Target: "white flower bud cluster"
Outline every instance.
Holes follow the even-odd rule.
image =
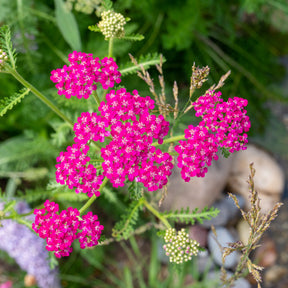
[[[105,41],[111,38],[120,38],[124,36],[125,35],[124,26],[126,23],[124,16],[119,13],[114,12],[114,11],[109,10],[101,13],[101,18],[103,19],[99,22],[98,27],[105,37]]]
[[[170,228],[166,230],[166,231],[164,239],[165,240],[165,244],[162,248],[166,251],[166,255],[170,258],[170,262],[174,262],[178,264],[191,260],[193,255],[197,255],[199,250],[198,247],[199,247],[199,243],[195,240],[190,239],[188,233],[187,234],[184,228],[183,228],[179,231],[176,234],[176,229],[174,228]]]
[[[7,52],[4,52],[1,48],[0,50],[0,70],[2,69],[5,63],[8,59],[8,57],[6,53]]]

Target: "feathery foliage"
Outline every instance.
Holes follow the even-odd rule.
[[[129,195],[130,199],[137,200],[139,200],[142,196],[143,198],[143,189],[140,189],[144,186],[140,184],[142,183],[140,183],[134,180],[135,181],[131,182],[128,188]]]
[[[122,76],[125,76],[130,74],[134,74],[141,70],[141,66],[142,66],[146,69],[147,69],[152,66],[154,66],[158,64],[160,64],[160,60],[161,58],[160,54],[156,53],[150,54],[150,53],[142,57],[141,55],[139,59],[136,59],[137,63],[137,65],[131,62],[129,62],[126,64],[122,66],[120,66],[120,71]],[[164,63],[166,60],[163,56],[162,58]]]
[[[137,201],[133,201],[126,210],[124,214],[120,217],[123,218],[118,222],[117,222],[112,230],[112,236],[120,240],[121,238],[126,239],[128,239],[131,234],[134,230],[134,225],[135,225],[137,221],[139,216],[139,212],[143,205],[142,201],[144,199],[142,198],[141,198]]]
[[[131,35],[126,35],[122,37],[120,38],[124,40],[135,41],[142,41],[145,37],[141,34],[129,34]]]
[[[1,117],[6,114],[7,111],[12,109],[16,104],[20,103],[23,98],[30,92],[30,90],[26,88],[24,88],[19,91],[19,92],[14,94],[9,97],[6,97],[2,99],[0,99],[0,117]]]
[[[3,51],[7,53],[8,57],[8,63],[9,61],[13,69],[16,69],[16,52],[12,45],[11,36],[11,32],[9,26],[5,25],[4,24],[1,28],[0,26],[0,47]]]
[[[191,212],[189,207],[185,208],[187,209],[182,208],[180,211],[176,210],[176,211],[165,212],[163,213],[163,217],[170,220],[180,222],[182,223],[194,225],[196,221],[200,223],[200,224],[203,223],[203,220],[209,220],[214,217],[218,215],[219,211],[217,208],[211,207],[212,208],[205,207],[201,212],[197,212],[200,210],[197,208],[192,211]]]

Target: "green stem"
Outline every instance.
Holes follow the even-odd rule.
[[[109,41],[108,56],[109,57],[113,57],[113,38],[110,38]]]
[[[17,71],[13,69],[9,69],[9,73],[24,86],[29,89],[30,89],[32,93],[42,101],[52,110],[61,118],[65,121],[72,127],[74,125],[72,121],[59,110],[55,104],[54,104],[48,99],[38,90],[31,84],[22,77]]]
[[[152,143],[151,145],[154,146],[158,146],[163,145],[169,143],[176,142],[180,140],[184,140],[185,139],[185,135],[177,135],[179,136],[175,136],[164,140],[162,144],[160,144],[157,142]]]
[[[151,205],[146,201],[147,200],[143,198],[142,202],[150,212],[156,216],[167,228],[172,228],[170,224],[165,217],[164,217]]]
[[[97,104],[97,108],[98,108],[100,104],[100,100],[96,91],[93,93],[92,92],[93,98],[94,96],[95,101]]]
[[[96,199],[97,198],[94,194],[82,207],[79,211],[80,213],[81,216],[92,204]],[[106,184],[108,180],[109,179],[105,177],[99,189],[99,192],[101,192],[101,191]]]

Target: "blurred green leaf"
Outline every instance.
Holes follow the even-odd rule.
[[[55,9],[57,25],[58,25],[59,29],[67,43],[68,43],[73,50],[81,51],[82,46],[81,41],[80,35],[77,23],[75,18],[73,14],[67,9],[66,8],[63,1],[61,0],[54,0],[55,4]]]

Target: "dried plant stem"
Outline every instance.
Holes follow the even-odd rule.
[[[260,282],[262,281],[260,273],[264,268],[255,264],[250,260],[249,256],[251,252],[255,249],[260,246],[258,243],[263,234],[269,227],[271,223],[276,217],[280,207],[284,204],[280,203],[276,203],[273,208],[269,213],[265,214],[261,214],[260,200],[254,184],[255,169],[253,167],[253,163],[250,164],[250,173],[248,181],[250,197],[250,203],[251,207],[249,211],[246,212],[240,208],[239,203],[235,195],[229,193],[229,195],[233,200],[235,204],[241,212],[243,219],[249,224],[250,228],[250,232],[247,246],[240,241],[233,243],[229,243],[228,246],[223,249],[223,253],[222,260],[224,264],[225,258],[229,255],[235,251],[242,253],[240,260],[237,266],[234,274],[228,280],[224,269],[222,269],[222,280],[224,287],[231,288],[234,282],[239,278],[245,273],[245,269],[248,268],[248,270],[256,281],[259,288],[261,288]]]

